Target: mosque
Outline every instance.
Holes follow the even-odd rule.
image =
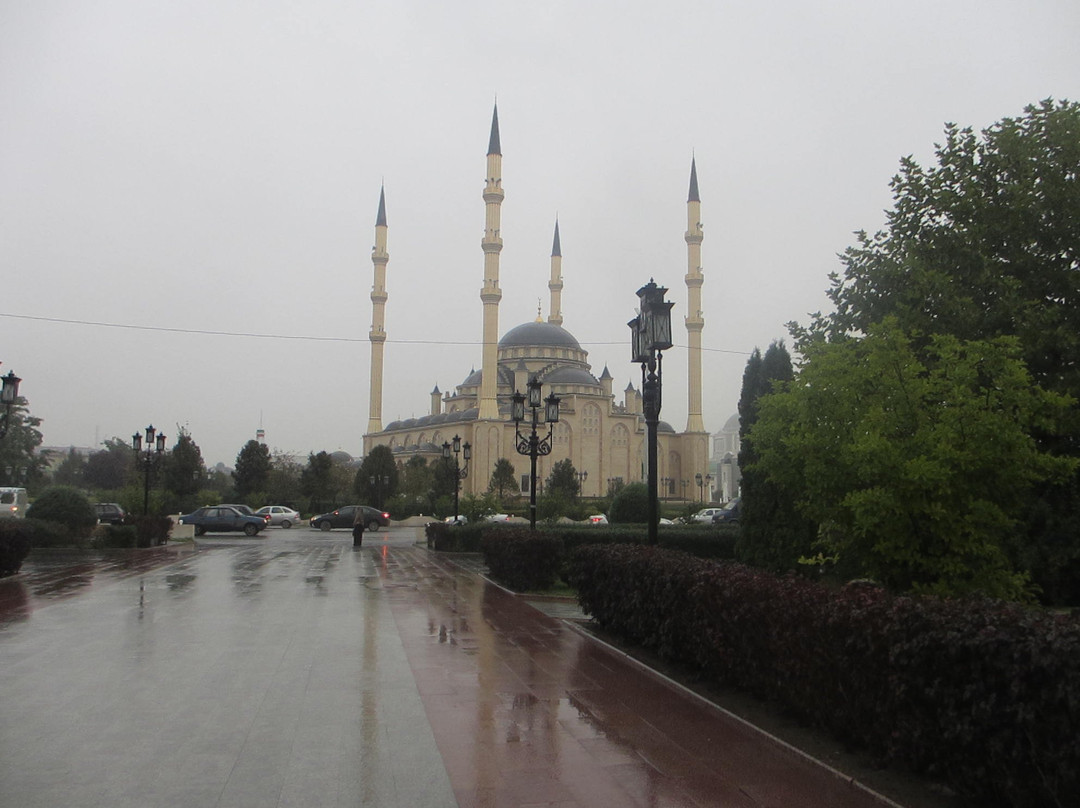
[[[580,476],[582,497],[604,496],[623,483],[645,481],[647,450],[641,391],[630,381],[617,402],[613,393],[614,380],[606,366],[597,378],[588,361],[588,353],[562,324],[561,297],[563,286],[558,221],[555,225],[550,267],[550,308],[547,318],[514,326],[499,338],[501,207],[504,198],[497,106],[493,114],[487,157],[487,176],[483,196],[487,212],[482,247],[484,262],[480,296],[483,306],[483,345],[480,369],[470,372],[454,390],[443,393],[437,387],[431,392],[429,415],[382,424],[383,357],[385,344],[386,271],[389,261],[385,196],[381,191],[372,254],[373,268],[369,419],[364,439],[365,455],[378,445],[388,445],[400,463],[418,455],[432,462],[442,457],[441,445],[457,436],[472,445],[468,476],[462,482],[462,494],[486,492],[496,462],[503,457],[512,463],[523,495],[530,493],[530,457],[517,454],[515,425],[510,416],[510,398],[515,391],[526,392],[526,383],[534,376],[541,382],[544,396],[553,393],[560,397],[559,420],[554,426],[551,454],[538,458],[537,480],[540,487],[556,462],[569,458]],[[685,431],[679,432],[662,420],[658,428],[658,477],[661,481],[660,497],[698,496],[696,476],[710,477],[710,438],[702,419],[702,334],[704,322],[701,306],[702,271],[700,253],[703,238],[695,161],[691,161],[688,203],[686,302],[688,409]],[[680,380],[679,368],[669,359],[665,381],[670,385]]]

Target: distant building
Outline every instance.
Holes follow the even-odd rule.
[[[373,253],[370,402],[368,427],[364,439],[365,455],[376,445],[387,445],[401,462],[415,455],[434,460],[441,457],[441,445],[456,435],[473,446],[470,471],[461,488],[465,494],[486,491],[495,464],[501,457],[511,460],[523,493],[528,493],[530,459],[516,452],[515,424],[510,420],[510,397],[516,390],[525,393],[528,379],[540,379],[545,397],[552,392],[561,398],[559,423],[554,428],[552,453],[538,459],[538,481],[546,477],[555,463],[568,458],[583,477],[583,496],[604,496],[616,485],[646,478],[646,435],[641,392],[630,382],[617,402],[612,390],[614,380],[606,366],[597,378],[588,361],[588,353],[563,325],[561,298],[563,286],[559,224],[555,223],[549,282],[550,306],[546,322],[539,310],[535,321],[516,325],[499,338],[498,309],[503,294],[499,285],[500,223],[503,198],[500,141],[497,108],[493,116],[487,157],[486,219],[483,241],[483,278],[480,295],[483,306],[483,347],[480,370],[472,369],[452,391],[432,390],[427,415],[382,425],[383,353],[385,342],[386,271],[388,263],[385,194],[380,193]],[[695,162],[691,161],[686,238],[688,253],[686,318],[688,361],[685,377],[668,363],[666,384],[689,383],[687,428],[681,433],[664,421],[658,427],[658,478],[666,481],[660,496],[697,493],[695,477],[709,473],[709,435],[703,424],[701,393],[702,274],[700,246],[703,239]]]
[[[737,413],[729,418],[722,429],[712,435],[712,454],[710,464],[712,471],[714,494],[715,501],[726,502],[739,495],[741,476],[741,472],[738,463],[738,457],[741,445],[740,438],[740,419]]]

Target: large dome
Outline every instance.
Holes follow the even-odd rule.
[[[580,344],[571,334],[560,326],[545,322],[529,322],[518,326],[507,332],[500,341],[498,345],[499,349],[517,347],[544,346],[564,347],[581,350]]]

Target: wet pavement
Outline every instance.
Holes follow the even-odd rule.
[[[892,804],[644,670],[574,627],[572,606],[526,602],[422,546],[414,546],[415,529],[397,528],[365,536],[365,547],[354,550],[348,532],[275,531],[260,539],[210,538],[197,544],[122,554],[33,554],[17,577],[0,580],[0,806],[230,806],[644,806],[777,806],[863,808]]]

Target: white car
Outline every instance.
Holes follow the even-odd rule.
[[[588,520],[589,524],[596,525],[604,525],[608,524],[608,520],[605,514],[599,514],[590,516]]]
[[[509,522],[511,517],[507,514],[503,513],[495,513],[497,514],[492,514],[485,517],[485,521],[496,522]]]
[[[255,515],[266,517],[269,516],[269,524],[273,526],[279,526],[286,529],[290,528],[294,524],[300,521],[301,517],[299,512],[285,506],[265,506],[255,511]]]
[[[464,515],[458,515],[457,517],[453,516],[449,516],[444,519],[444,523],[451,525],[464,525],[468,523],[468,518]]]
[[[715,516],[725,509],[718,507],[712,507],[700,510],[691,516],[691,521],[697,523],[712,524],[714,516]]]

